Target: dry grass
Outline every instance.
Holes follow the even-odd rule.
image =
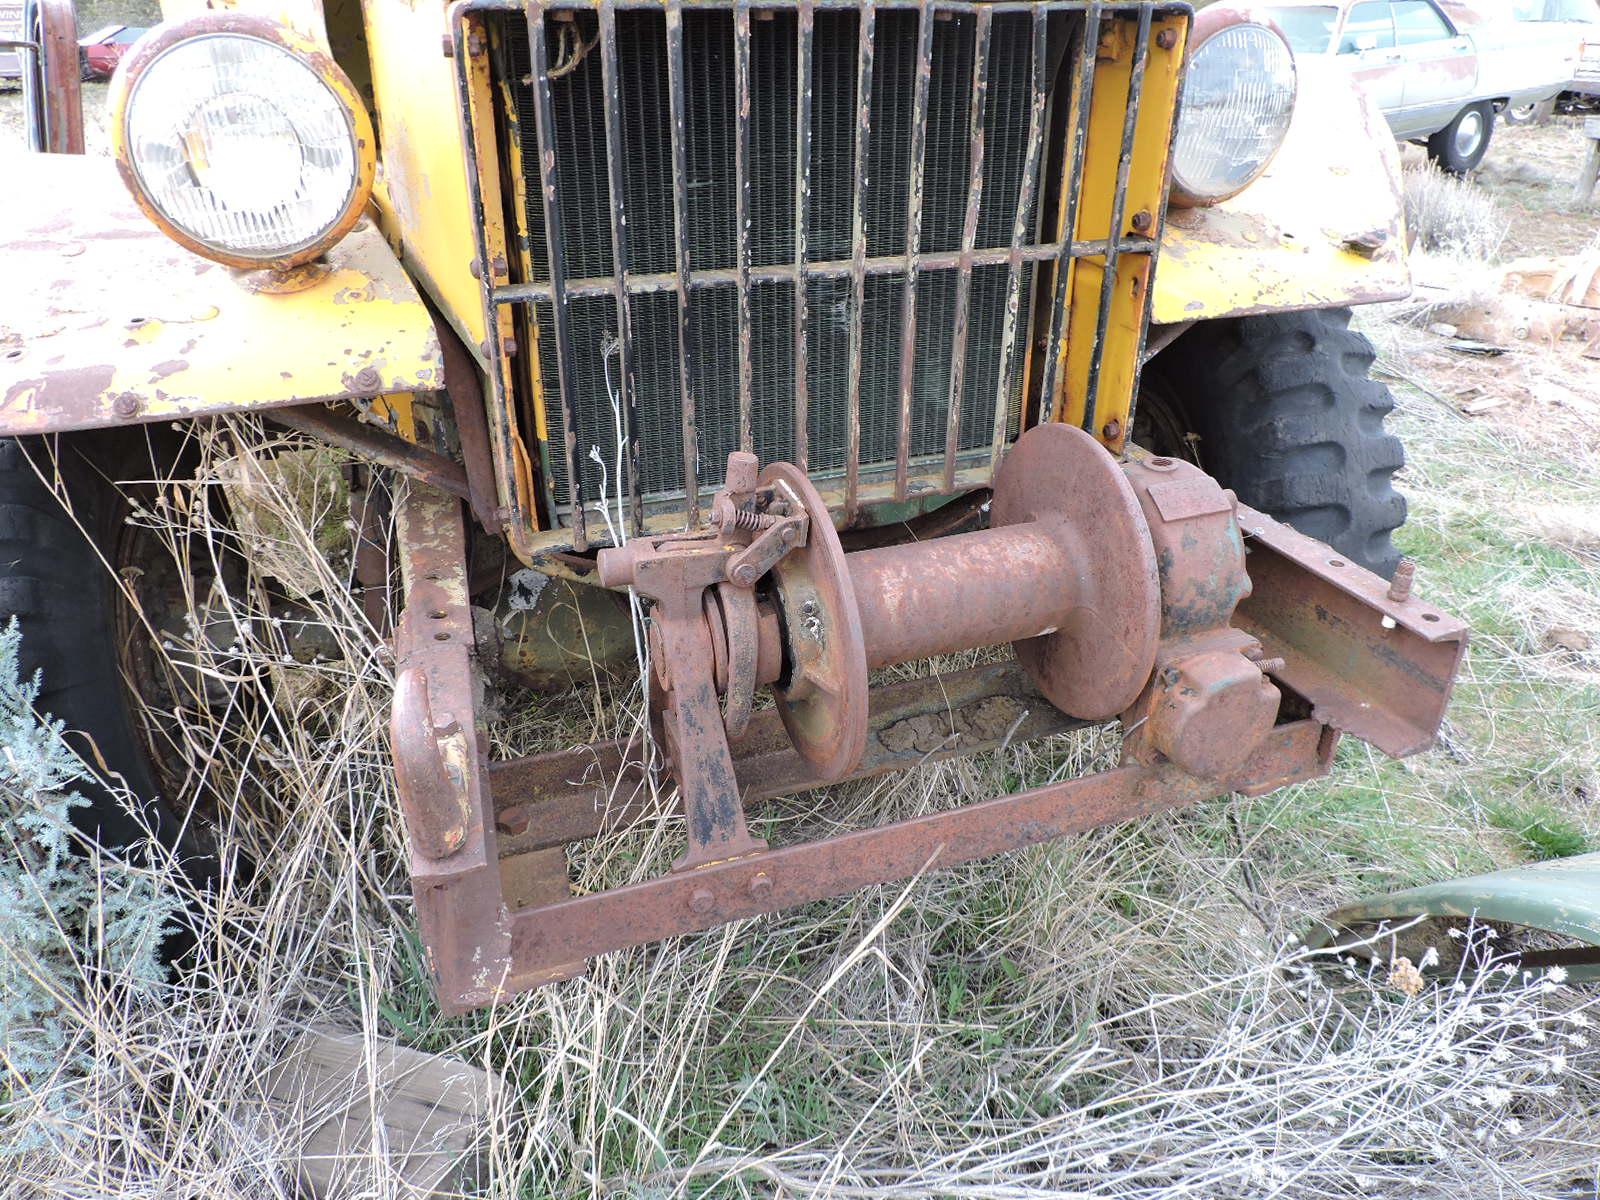
[[[1505,831],[1504,806],[1536,802],[1593,837],[1592,797],[1600,766],[1600,699],[1593,663],[1545,646],[1547,626],[1573,623],[1600,637],[1600,555],[1570,534],[1574,515],[1600,511],[1600,495],[1575,462],[1540,461],[1483,426],[1441,416],[1427,398],[1409,397],[1400,418],[1414,445],[1408,549],[1422,551],[1431,596],[1469,611],[1480,631],[1444,752],[1392,765],[1352,745],[1329,782],[1229,801],[604,959],[584,977],[465,1020],[437,1016],[416,948],[383,737],[391,663],[343,592],[349,555],[328,536],[331,499],[265,460],[276,439],[236,422],[243,453],[212,432],[197,481],[141,515],[183,552],[223,555],[236,535],[193,496],[252,479],[250,538],[261,562],[292,559],[307,573],[295,588],[337,634],[342,656],[311,665],[290,663],[256,578],[230,596],[239,643],[173,645],[229,685],[228,727],[209,709],[157,714],[191,756],[193,793],[215,805],[231,871],[218,895],[196,898],[207,964],[154,1006],[117,1001],[101,979],[72,1020],[88,1068],[61,1078],[85,1115],[49,1127],[63,1153],[13,1159],[9,1196],[254,1197],[290,1195],[289,1151],[262,1108],[262,1081],[291,1030],[321,1019],[490,1065],[502,1076],[485,1196],[1106,1196],[1552,1195],[1597,1182],[1600,1063],[1588,1044],[1589,995],[1542,981],[1505,981],[1481,971],[1413,999],[1356,970],[1310,973],[1293,937],[1307,915],[1368,888],[1432,879],[1526,855]],[[765,811],[759,832],[776,842],[919,812],[1109,763],[1116,738],[1092,732],[787,802]],[[636,694],[623,682],[608,693],[505,698],[493,736],[505,751],[564,745],[630,723]],[[574,858],[579,887],[604,887],[666,868],[679,832],[663,817]],[[382,1146],[372,1147],[366,1196],[395,1194]],[[1536,494],[1562,502],[1563,526],[1536,505],[1506,510],[1505,496]]]
[[[1399,541],[1421,560],[1426,594],[1472,620],[1476,639],[1441,749],[1400,765],[1348,744],[1331,779],[1254,799],[1235,799],[603,959],[586,976],[467,1019],[441,1019],[432,1003],[416,941],[384,735],[392,662],[348,599],[349,549],[329,534],[333,499],[268,467],[268,453],[288,443],[245,421],[207,432],[198,482],[173,481],[166,506],[142,514],[182,554],[223,555],[239,535],[194,496],[250,487],[249,539],[257,563],[277,563],[336,638],[341,653],[310,665],[293,662],[256,576],[227,594],[238,642],[173,645],[226,687],[227,704],[155,714],[190,769],[189,795],[214,809],[229,868],[217,894],[193,898],[206,967],[175,982],[158,1005],[140,1004],[89,969],[70,1015],[74,1062],[54,1084],[80,1101],[74,1118],[28,1117],[57,1141],[51,1154],[7,1155],[20,1129],[0,1127],[0,1193],[8,1197],[271,1198],[291,1196],[290,1148],[263,1106],[263,1080],[292,1031],[323,1020],[492,1066],[502,1079],[483,1194],[496,1197],[974,1197],[1570,1197],[1600,1189],[1600,1061],[1592,1044],[1593,993],[1475,970],[1413,998],[1351,964],[1310,973],[1293,937],[1308,916],[1356,895],[1535,857],[1515,832],[1530,813],[1592,847],[1600,843],[1600,546],[1600,438],[1556,423],[1537,391],[1561,366],[1532,354],[1462,369],[1409,320],[1371,323],[1399,390],[1412,518]],[[763,811],[759,832],[776,842],[924,811],[1107,764],[1116,739],[1093,732],[788,801]],[[639,716],[631,685],[604,680],[563,697],[502,697],[491,735],[498,754],[550,748],[629,728]],[[572,862],[580,887],[602,887],[664,869],[680,835],[665,818],[586,850]],[[1453,389],[1525,386],[1528,412],[1490,423],[1461,417]],[[372,1146],[364,1197],[398,1194],[384,1146]]]

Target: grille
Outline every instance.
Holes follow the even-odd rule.
[[[1053,186],[1065,155],[1077,180],[1086,131],[1065,129],[1066,92],[1090,89],[1099,6],[1075,3],[914,5],[811,2],[764,7],[670,3],[539,6],[503,18],[496,51],[507,104],[504,134],[521,148],[527,277],[497,290],[498,301],[528,305],[550,430],[544,461],[549,503],[584,545],[584,506],[628,492],[636,526],[646,508],[698,509],[703,484],[717,485],[727,452],[744,447],[836,481],[846,509],[855,510],[864,482],[893,479],[896,492],[954,490],[957,470],[993,462],[1023,424],[1035,271],[1093,251],[1113,260],[1124,245],[1057,243],[1062,216],[1040,200],[1064,195],[1070,229],[1077,185]],[[1056,287],[1038,388],[1052,396],[1066,288]],[[1152,15],[1140,11],[1142,49]]]

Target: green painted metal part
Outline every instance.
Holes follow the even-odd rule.
[[[1364,899],[1328,914],[1306,936],[1310,949],[1326,947],[1351,928],[1383,922],[1397,923],[1420,917],[1463,918],[1525,927],[1555,934],[1600,948],[1600,852],[1549,861],[1400,891],[1389,895]],[[1600,982],[1600,961],[1571,963],[1567,968],[1568,979],[1574,982]]]

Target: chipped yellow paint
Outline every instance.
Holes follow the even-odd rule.
[[[287,26],[317,41],[326,49],[327,38],[320,0],[161,0],[162,21],[171,22],[210,12],[237,12],[260,16]]]
[[[417,428],[414,409],[414,398],[412,393],[393,393],[377,397],[371,401],[372,415],[388,429],[404,440],[413,443],[418,443]]]
[[[1127,18],[1107,26],[1099,48],[1075,238],[1081,240],[1106,238],[1110,229],[1138,24]],[[1129,174],[1121,237],[1134,234],[1141,215],[1152,221],[1161,208],[1166,187],[1168,150],[1188,22],[1183,17],[1171,16],[1153,22]],[[1122,449],[1132,402],[1151,264],[1149,254],[1119,255],[1103,352],[1093,432],[1110,450]],[[1098,257],[1077,260],[1072,271],[1066,336],[1061,351],[1058,392],[1051,407],[1056,419],[1082,426],[1099,312],[1104,260]],[[1164,31],[1172,34],[1173,45],[1163,48],[1159,41]]]
[[[409,270],[469,348],[475,348],[485,338],[481,291],[469,269],[476,250],[467,175],[454,62],[442,52],[442,39],[449,33],[445,4],[414,4],[401,0],[366,0],[363,6],[372,71],[382,166],[376,198],[383,230]]]
[[[7,264],[7,286],[0,290],[0,436],[36,433],[443,387],[443,369],[434,322],[400,265],[372,224],[364,222],[328,254],[328,273],[306,289],[278,295],[248,288],[234,271],[191,254],[159,231],[133,204],[108,158],[25,155],[9,158],[7,187],[0,194],[0,260]]]
[[[1171,323],[1275,311],[1350,305],[1404,297],[1410,293],[1398,151],[1379,110],[1353,85],[1339,63],[1303,58],[1299,61],[1300,93],[1290,132],[1268,171],[1240,195],[1215,207],[1170,212],[1155,280],[1153,321]]]

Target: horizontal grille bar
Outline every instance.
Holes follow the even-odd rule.
[[[569,297],[614,297],[624,290],[631,295],[674,291],[679,281],[674,272],[628,273],[625,288],[616,276],[597,276],[566,280],[564,290]],[[917,259],[918,271],[957,270],[968,264],[973,267],[1010,265],[1013,251],[1002,247],[973,250],[969,257],[958,251],[923,253]],[[547,283],[500,285],[491,292],[497,303],[520,303],[552,300],[553,288]],[[737,268],[691,269],[688,282],[691,289],[739,285]],[[854,267],[851,259],[806,262],[804,273],[806,279],[843,279],[851,277]],[[747,268],[750,283],[792,283],[799,276],[794,264],[781,263]],[[865,276],[900,275],[907,271],[906,255],[890,255],[865,258],[861,267]],[[1016,263],[1031,263],[1062,258],[1062,244],[1053,242],[1018,247]],[[1116,253],[1151,253],[1156,243],[1149,237],[1126,237],[1111,244]],[[1105,240],[1076,241],[1067,249],[1066,258],[1104,255],[1108,244]]]

